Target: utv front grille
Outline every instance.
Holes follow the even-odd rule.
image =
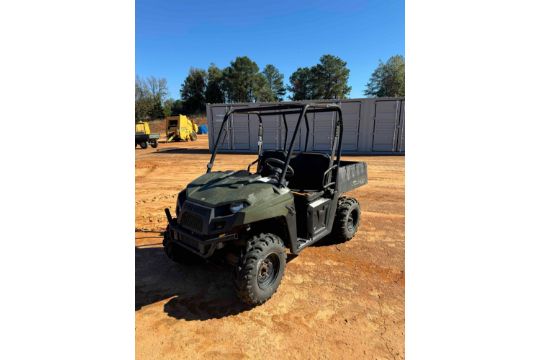
[[[182,226],[198,232],[202,232],[203,228],[203,222],[202,218],[198,215],[190,212],[184,212],[181,217],[180,219],[180,223]]]

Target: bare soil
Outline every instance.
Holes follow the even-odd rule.
[[[175,264],[166,257],[161,246],[162,237],[160,233],[166,226],[164,207],[174,209],[177,193],[196,177],[204,172],[209,158],[207,137],[202,134],[196,142],[160,144],[157,149],[136,150],[136,233],[135,237],[136,277],[136,359],[248,359],[271,358],[302,359],[403,359],[404,350],[404,157],[390,156],[347,156],[343,158],[368,162],[369,184],[348,194],[360,200],[362,211],[362,223],[355,237],[344,244],[311,246],[296,257],[289,257],[284,277],[276,294],[262,306],[248,309],[237,300],[231,284],[231,274],[224,268],[212,264],[190,267]],[[256,155],[217,154],[215,169],[243,169]]]

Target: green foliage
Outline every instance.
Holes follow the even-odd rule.
[[[199,114],[205,111],[207,103],[257,102],[267,102],[282,101],[288,89],[291,93],[290,99],[295,100],[328,99],[339,99],[346,98],[351,91],[351,87],[347,85],[349,76],[349,70],[345,61],[336,56],[328,55],[323,55],[315,66],[299,68],[289,77],[290,85],[286,88],[284,84],[284,77],[274,65],[268,63],[260,73],[258,65],[247,56],[237,57],[228,67],[221,69],[214,64],[210,64],[207,72],[203,69],[191,68],[181,87],[180,94],[181,100],[165,99],[168,93],[166,80],[152,77],[145,79],[136,78],[136,102],[135,111],[137,120],[155,118],[183,114]]]
[[[253,101],[264,102],[268,102],[275,101],[275,99],[269,84],[265,77],[262,73],[258,73],[255,75],[255,79],[253,93]]]
[[[147,119],[152,108],[152,101],[148,91],[145,85],[145,82],[137,76],[135,83],[135,120],[137,121]]]
[[[158,118],[162,118],[164,116],[163,107],[164,100],[168,93],[167,82],[165,78],[156,78],[152,76],[141,80],[137,75],[135,85],[135,121]]]
[[[182,114],[183,108],[183,104],[182,100],[174,99],[170,98],[166,100],[165,100],[163,104],[163,113],[164,117],[175,116]]]
[[[311,69],[313,78],[313,91],[315,99],[342,99],[347,97],[351,90],[351,87],[347,85],[350,70],[346,67],[347,63],[338,57],[330,55],[323,55],[320,59],[320,63]]]
[[[289,80],[290,82],[289,91],[293,94],[289,97],[294,100],[329,99],[342,99],[347,97],[351,90],[351,87],[347,85],[350,71],[347,67],[347,63],[338,57],[331,55],[323,55],[320,59],[318,64],[309,68],[308,67],[298,68],[291,76]]]
[[[262,73],[267,83],[268,88],[271,93],[271,99],[266,101],[282,101],[284,96],[286,92],[286,89],[283,82],[284,77],[274,65],[268,63],[265,67]]]
[[[207,74],[205,70],[201,69],[191,68],[188,75],[185,79],[181,89],[181,97],[183,101],[183,110],[188,114],[199,114],[204,112],[206,107],[206,101],[205,97]]]
[[[164,118],[165,116],[163,107],[160,102],[154,102],[153,106],[150,112],[150,119],[153,119]]]
[[[289,90],[292,94],[290,97],[291,100],[310,100],[314,98],[313,91],[313,85],[312,72],[310,68],[306,67],[302,67],[297,69],[289,78],[290,83]]]
[[[175,116],[178,115],[183,114],[183,101],[181,100],[175,100],[172,105],[171,110],[171,116]]]
[[[174,104],[175,100],[171,98],[170,98],[166,100],[165,99],[163,106],[163,113],[165,117],[171,116],[172,114],[172,108]]]
[[[223,70],[224,78],[224,88],[227,102],[251,102],[256,101],[256,97],[261,83],[257,75],[259,71],[259,68],[256,63],[244,55],[243,57],[237,57],[231,64],[231,65]]]
[[[257,64],[245,56],[235,59],[229,66],[222,70],[214,64],[209,65],[208,72],[200,69],[191,69],[182,86],[181,95],[183,100],[182,111],[188,114],[204,112],[206,103],[251,102],[258,101],[265,102],[282,100],[286,90],[283,84],[283,76],[274,65],[267,65],[261,73]]]
[[[224,80],[223,71],[216,66],[213,62],[208,69],[208,77],[205,95],[205,99],[207,103],[225,103],[225,94],[223,89],[224,85]]]
[[[375,97],[405,97],[405,61],[403,55],[397,55],[389,58],[386,63],[379,61],[379,64],[371,76],[370,80],[366,86],[365,95]]]

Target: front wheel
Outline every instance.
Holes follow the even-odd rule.
[[[145,141],[141,142],[139,144],[142,149],[146,149],[148,145],[149,144]]]
[[[269,233],[262,233],[251,237],[248,241],[245,255],[241,258],[237,270],[235,283],[238,297],[245,303],[249,305],[259,305],[265,302],[276,292],[284,273],[286,262],[286,258],[285,247],[282,240],[276,235]]]

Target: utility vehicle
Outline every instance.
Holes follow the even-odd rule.
[[[276,290],[282,278],[286,264],[286,248],[294,255],[327,236],[333,236],[335,241],[345,241],[353,237],[360,223],[361,210],[357,200],[342,194],[367,183],[367,167],[365,162],[340,161],[343,130],[342,111],[338,104],[284,103],[279,105],[246,107],[229,110],[225,115],[208,164],[206,173],[190,183],[178,195],[174,219],[169,209],[164,209],[169,222],[163,238],[164,250],[169,258],[180,263],[191,263],[197,260],[211,258],[224,260],[234,267],[234,283],[239,298],[244,302],[251,305],[261,304],[270,298]],[[219,143],[224,133],[224,127],[233,114],[250,114],[249,119],[258,120],[258,157],[245,170],[233,171],[212,171]],[[318,152],[308,152],[309,127],[308,114],[334,112],[335,116],[331,148],[327,153]],[[285,130],[284,148],[263,151],[263,120],[267,116],[278,116],[283,122]],[[293,148],[303,119],[307,128],[304,151],[295,152]],[[296,121],[289,143],[287,115]]]
[[[159,134],[157,133],[155,134],[151,133],[150,128],[148,122],[139,121],[135,125],[135,148],[138,144],[141,148],[146,149],[149,143],[153,148],[157,148],[158,144]]]

